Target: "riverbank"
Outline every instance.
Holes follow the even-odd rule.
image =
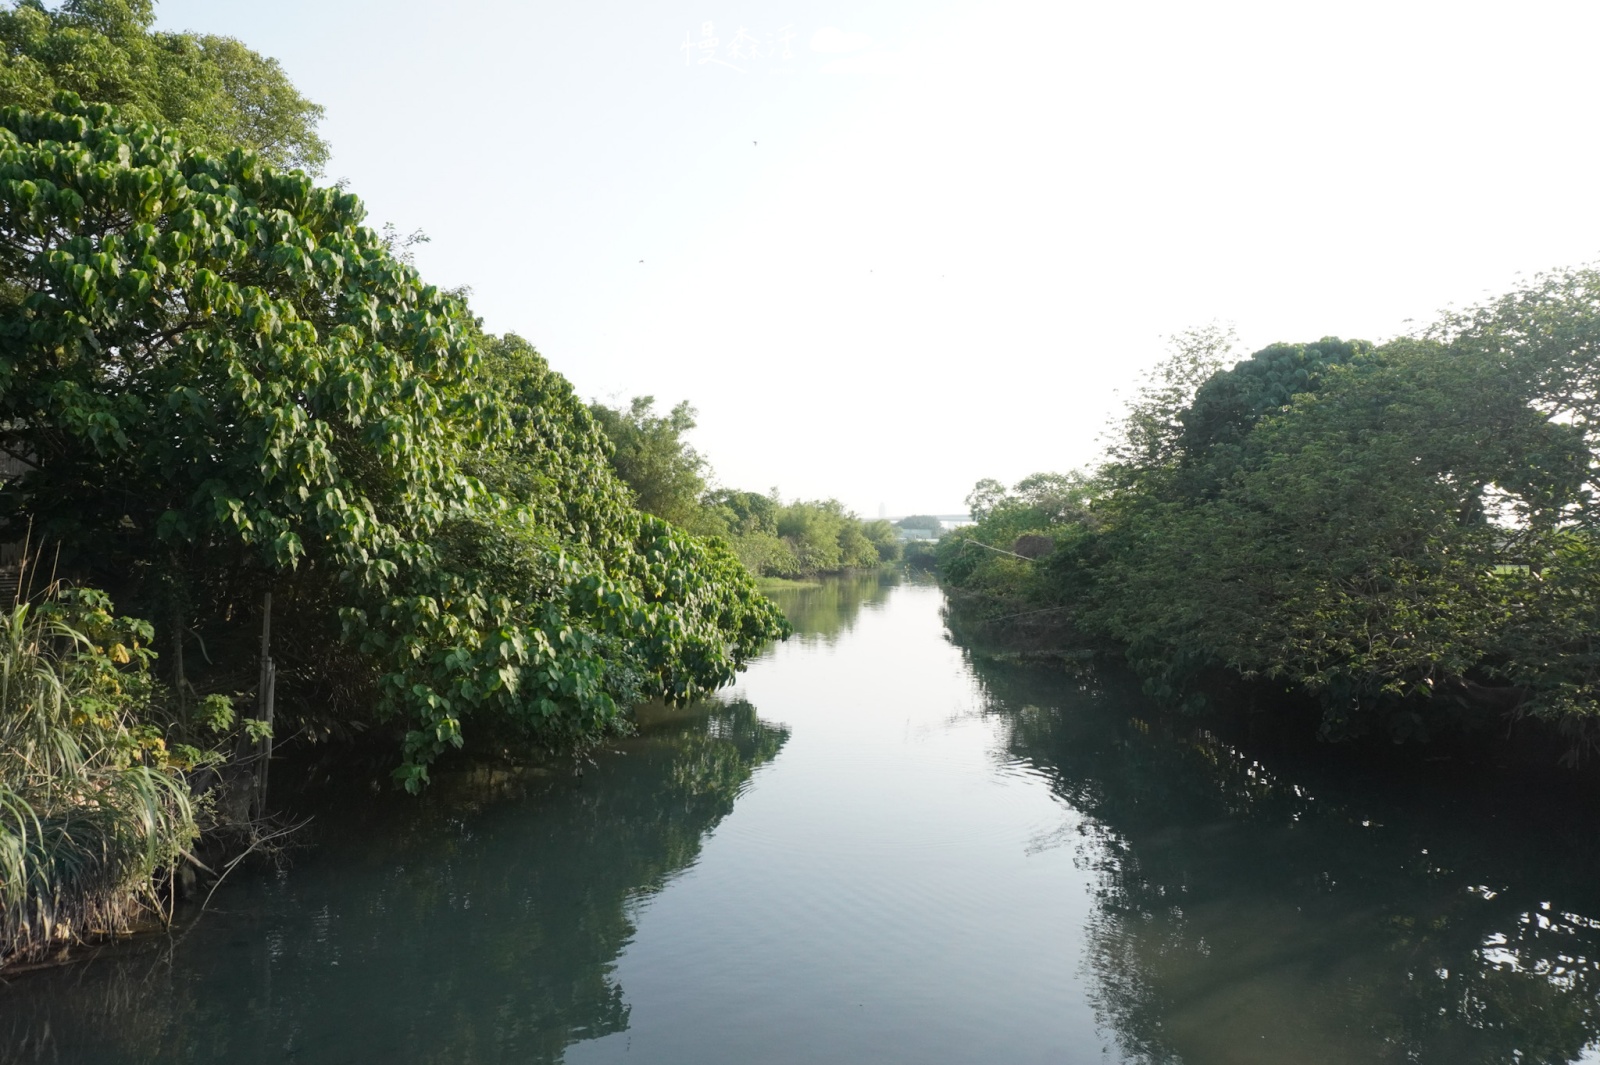
[[[1600,858],[1592,852],[1593,804],[1556,786],[1533,787],[1441,761],[1397,772],[1320,749],[1223,734],[1153,708],[1130,678],[991,662],[950,641],[937,587],[888,577],[781,593],[798,636],[761,654],[735,690],[701,704],[641,712],[638,734],[604,744],[583,773],[454,783],[447,771],[418,799],[314,771],[294,810],[315,817],[286,868],[232,878],[193,928],[0,987],[0,1059],[40,1057],[123,1065],[368,1058],[610,1065],[731,1061],[873,1063],[900,1056],[936,1065],[992,1060],[1184,1061],[1185,1065],[1573,1062],[1600,1037]]]
[[[201,805],[190,792],[184,771],[198,762],[220,766],[222,757],[185,744],[169,750],[147,672],[149,626],[111,614],[109,599],[88,589],[54,590],[39,603],[19,603],[0,615],[0,974],[57,957],[74,945],[118,936],[161,913],[170,897],[161,880],[172,881],[200,833]]]
[[[1376,727],[1328,736],[1326,702],[1311,693],[1263,677],[1245,678],[1221,667],[1195,670],[1191,687],[1205,696],[1185,704],[1156,701],[1151,706],[1179,727],[1204,729],[1246,743],[1266,743],[1348,768],[1360,763],[1405,775],[1421,765],[1449,763],[1473,770],[1489,770],[1529,782],[1556,778],[1562,787],[1600,798],[1600,752],[1555,722],[1438,699],[1413,699],[1390,710],[1415,718],[1407,734]],[[1072,623],[1072,607],[1031,607],[1017,599],[947,591],[946,621],[955,640],[979,661],[1044,668],[1078,678],[1111,677],[1137,691],[1142,683],[1117,644],[1088,636]]]
[[[801,588],[815,588],[823,586],[821,579],[793,579],[778,577],[757,577],[755,586],[764,593],[775,591],[789,590]]]

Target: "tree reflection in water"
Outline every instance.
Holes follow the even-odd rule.
[[[347,788],[320,795],[316,845],[283,874],[238,874],[188,934],[117,948],[87,963],[25,977],[0,990],[0,1060],[116,1062],[308,1061],[555,1062],[572,1042],[626,1029],[629,1009],[611,970],[632,935],[639,905],[695,862],[705,835],[729,813],[755,769],[775,757],[788,731],[762,723],[747,702],[643,711],[641,733],[589,768],[585,779],[481,770],[443,778],[421,801]]]
[[[1008,758],[1031,764],[1082,817],[1072,831],[1079,861],[1094,871],[1098,901],[1085,954],[1102,1023],[1132,1060],[1187,1063],[1296,1062],[1573,1062],[1600,1037],[1600,853],[1594,846],[1593,796],[1548,780],[1535,787],[1486,770],[1470,781],[1448,763],[1365,765],[1339,752],[1282,749],[1253,756],[1188,722],[1163,720],[1147,712],[1129,684],[1099,678],[1068,685],[1059,672],[975,662],[991,711],[1001,721]]]
[[[817,581],[769,588],[766,593],[782,608],[800,642],[819,641],[832,647],[842,635],[852,632],[860,610],[880,607],[887,599],[891,590],[899,584],[902,575],[896,570],[878,571],[823,578]]]

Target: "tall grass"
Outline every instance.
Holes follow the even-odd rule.
[[[38,957],[72,942],[120,931],[160,907],[154,878],[170,867],[197,833],[186,782],[149,720],[150,682],[141,668],[149,652],[109,615],[109,605],[99,593],[77,592],[54,597],[40,607],[23,603],[0,615],[0,966]]]

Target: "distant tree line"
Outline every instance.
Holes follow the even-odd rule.
[[[929,513],[915,513],[909,517],[903,518],[894,524],[894,528],[903,529],[907,532],[914,532],[920,536],[938,536],[939,532],[944,531],[944,522]]]
[[[589,410],[612,444],[610,461],[617,475],[628,485],[639,508],[700,536],[723,541],[751,572],[765,577],[802,578],[869,568],[900,559],[900,541],[889,521],[863,521],[836,500],[783,502],[776,489],[766,493],[709,487],[710,466],[687,441],[686,434],[695,427],[695,410],[684,400],[665,415],[656,413],[653,396],[634,397],[625,408],[592,403]]]

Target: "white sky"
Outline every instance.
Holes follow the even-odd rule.
[[[864,516],[958,511],[973,482],[1092,462],[1096,436],[1170,333],[1215,320],[1235,323],[1247,349],[1332,334],[1382,340],[1443,308],[1507,289],[1521,273],[1592,260],[1600,246],[1595,106],[1600,4],[1100,3],[600,0],[561,4],[482,0],[161,0],[160,27],[228,34],[281,61],[299,88],[329,111],[322,130],[335,150],[326,178],[348,178],[374,223],[427,231],[417,266],[432,283],[468,286],[489,330],[523,334],[589,399],[653,394],[662,408],[688,398],[700,411],[695,441],[725,485],[805,498],[837,497]]]

